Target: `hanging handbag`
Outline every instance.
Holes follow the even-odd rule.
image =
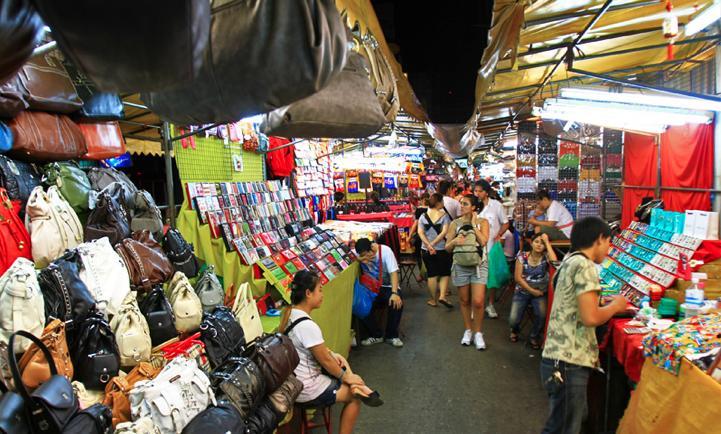
[[[276,334],[267,336],[255,344],[251,349],[252,359],[258,366],[263,374],[268,391],[275,391],[281,386],[294,371],[299,363],[299,357],[295,348],[292,342],[288,336],[281,334]]]
[[[194,253],[193,246],[188,243],[183,237],[179,230],[170,228],[165,234],[162,243],[164,251],[171,262],[175,270],[183,273],[189,278],[196,277],[199,271],[199,263],[197,258]]]
[[[197,331],[200,325],[203,313],[201,302],[187,278],[182,272],[176,272],[170,282],[167,292],[169,301],[175,317],[175,326],[178,333],[187,333]]]
[[[41,177],[37,171],[35,165],[19,161],[13,160],[4,155],[0,155],[0,187],[5,188],[11,201],[18,201],[20,208],[20,217],[24,218],[26,204],[33,189],[40,184]]]
[[[2,392],[2,397],[0,397],[0,432],[4,434],[26,434],[30,432],[30,426],[28,414],[22,397],[17,393],[8,389],[3,382],[0,386],[0,392]],[[1,356],[7,360],[7,348],[5,348],[6,354]]]
[[[173,272],[172,266],[170,262],[163,252],[161,247],[153,238],[147,230],[137,232],[133,232],[131,238],[125,239],[114,247],[124,261],[128,270],[132,287],[144,291],[149,291],[155,285],[159,285],[167,281],[171,276]]]
[[[359,46],[359,51],[367,60],[371,70],[371,81],[382,110],[385,116],[387,122],[393,122],[400,108],[400,100],[396,83],[396,78],[388,61],[381,51],[379,43],[372,34],[367,33],[356,40]]]
[[[7,195],[6,190],[0,187],[0,273],[4,273],[16,260],[21,258],[32,259],[31,239],[25,227],[16,213],[12,203]]]
[[[117,376],[120,366],[119,352],[114,335],[109,324],[102,313],[97,312],[83,320],[77,327],[75,343],[72,352],[75,371],[75,378],[83,383],[88,389],[104,390],[111,378]]]
[[[45,321],[45,314],[43,297],[32,261],[25,258],[18,258],[0,277],[0,341],[6,342],[11,334],[19,330],[25,330],[38,337],[42,334]],[[19,353],[24,352],[31,343],[24,341],[18,341],[18,347],[14,350]]]
[[[210,313],[206,312],[203,317],[203,320],[200,326],[201,334],[201,339],[205,345],[206,351],[213,367],[219,366],[229,357],[241,355],[245,342],[243,330],[236,321],[231,311],[226,307],[222,306],[218,306]]]
[[[62,63],[62,54],[56,50],[40,55],[31,57],[18,73],[19,82],[23,91],[23,95],[31,110],[45,111],[49,112],[67,114],[77,111],[82,107],[82,103],[70,78]]]
[[[96,308],[110,316],[115,315],[130,292],[129,277],[125,264],[111,245],[108,238],[104,237],[99,239],[84,243],[77,247],[77,251],[80,256],[82,264],[79,275],[81,280],[85,283],[90,293],[96,301]]]
[[[84,139],[77,125],[66,116],[34,111],[25,111],[20,113],[9,122],[14,137],[13,148],[8,154],[20,159],[28,161],[53,161],[74,159],[83,156],[87,151]]]
[[[198,279],[196,282],[195,290],[201,301],[204,312],[212,312],[217,307],[223,305],[225,294],[223,288],[214,272],[214,265],[208,265],[208,266]]]
[[[137,188],[125,173],[113,168],[91,168],[88,173],[88,177],[90,181],[93,190],[100,191],[104,189],[114,182],[119,182],[125,185],[132,196],[125,202],[130,203],[134,201],[134,196]]]
[[[110,244],[115,245],[121,242],[131,234],[128,218],[124,210],[113,197],[106,193],[101,193],[95,206],[88,217],[84,233],[84,237],[86,242],[106,237],[109,239]]]
[[[102,160],[123,155],[126,151],[125,143],[118,122],[100,122],[98,123],[80,123],[78,126],[86,142],[87,152],[82,158],[86,160]]]
[[[164,434],[177,434],[199,413],[212,404],[216,404],[215,397],[208,378],[202,371],[197,368],[195,361],[180,357],[172,360],[158,375],[155,379],[145,382],[136,383],[135,387],[130,393],[131,414],[134,420],[143,417],[150,417],[155,425]]]
[[[227,402],[219,401],[217,406],[212,406],[204,410],[195,416],[183,429],[182,434],[208,434],[216,431],[220,426],[227,433],[246,433],[246,425],[243,418],[233,405]]]
[[[274,1],[260,1],[214,0],[210,3],[213,10],[209,44],[198,77],[192,81],[166,90],[141,94],[141,98],[151,110],[163,119],[181,125],[194,125],[206,123],[230,123],[248,116],[269,111],[310,95],[325,87],[331,78],[340,71],[345,61],[347,50],[345,27],[333,0],[309,0],[293,2]]]
[[[232,310],[236,319],[241,326],[243,330],[246,342],[252,342],[263,334],[263,329],[260,317],[256,303],[252,296],[252,292],[248,283],[244,281],[237,290]]]
[[[116,338],[120,356],[120,362],[122,367],[134,366],[140,363],[149,361],[152,348],[152,344],[149,327],[146,319],[141,312],[137,302],[135,292],[129,292],[120,306],[116,313],[112,318],[110,324],[112,330]]]
[[[26,207],[26,227],[31,237],[32,257],[37,267],[45,267],[52,261],[61,256],[66,249],[74,248],[82,242],[82,227],[75,212],[60,194],[56,186],[50,187],[46,194],[40,185],[32,191]]]
[[[145,230],[149,231],[157,239],[162,238],[163,224],[162,215],[151,195],[146,190],[139,190],[135,193],[134,204],[134,213],[131,222],[131,229],[133,232]]]
[[[4,0],[0,6],[0,40],[4,41],[0,49],[0,84],[13,77],[22,66],[30,57],[35,47],[40,41],[42,34],[43,23],[31,2],[27,0]]]
[[[256,409],[254,413],[249,416],[246,422],[246,434],[272,434],[276,429],[281,420],[268,399],[265,399]]]
[[[274,409],[281,419],[292,410],[297,398],[302,391],[304,387],[303,383],[297,379],[295,375],[291,374],[286,381],[282,384],[280,388],[269,394],[268,398]]]
[[[45,183],[49,186],[57,186],[64,199],[68,202],[75,212],[79,215],[85,214],[89,210],[88,201],[88,197],[91,187],[89,180],[84,171],[82,171],[77,163],[73,162],[58,162],[49,164],[43,167],[43,171],[45,175]]]
[[[137,382],[142,381],[151,380],[156,377],[161,370],[145,362],[140,362],[137,366],[130,371],[125,377],[114,377],[106,387],[105,392],[105,397],[103,404],[112,409],[112,425],[116,426],[120,423],[126,422],[131,420],[131,412],[130,407],[129,394]]]
[[[78,122],[97,122],[119,120],[124,118],[124,109],[122,101],[118,94],[99,91],[93,82],[84,75],[75,65],[71,60],[64,58],[63,64],[79,96],[83,102],[82,108],[75,114]]]
[[[82,410],[75,415],[63,429],[62,434],[110,434],[112,431],[112,415],[111,411],[107,406],[100,404],[95,404],[83,410]]]
[[[302,138],[326,137],[331,138],[366,138],[382,128],[386,120],[368,76],[368,67],[364,57],[352,51],[342,72],[331,80],[327,86],[318,92],[303,99],[265,114],[260,128],[263,133],[274,136]]]
[[[78,402],[69,379],[59,374],[53,358],[50,352],[40,339],[24,331],[18,331],[9,338],[9,355],[10,365],[17,390],[23,399],[29,415],[31,415],[30,423],[32,427],[31,432],[40,433],[44,432],[53,433],[59,433],[78,411]],[[16,355],[12,348],[17,335],[31,340],[42,352],[50,367],[51,377],[30,394],[21,380],[20,370],[16,361]]]
[[[148,323],[151,339],[153,346],[158,346],[178,336],[175,326],[175,320],[172,308],[161,287],[156,287],[141,301],[140,308]]]
[[[263,376],[256,364],[249,359],[242,357],[230,357],[225,363],[214,370],[211,374],[211,382],[215,389],[220,389],[239,412],[243,418],[247,418],[266,395],[266,388]]]
[[[88,316],[94,310],[95,301],[84,282],[79,278],[80,258],[75,250],[69,250],[61,257],[39,272],[38,280],[44,299],[46,316],[60,319],[64,321],[79,321]],[[72,343],[70,338],[69,343]]]
[[[59,373],[64,376],[69,380],[73,379],[74,369],[69,352],[66,335],[65,325],[62,321],[55,319],[50,322],[43,330],[40,339],[48,350]],[[25,386],[31,390],[34,390],[42,384],[50,379],[51,375],[49,363],[42,353],[41,348],[30,343],[28,348],[23,354],[19,361],[19,367],[22,374],[22,380]]]

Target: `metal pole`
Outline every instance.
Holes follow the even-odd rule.
[[[164,155],[166,178],[166,190],[168,209],[168,216],[170,220],[170,226],[174,228],[176,225],[175,208],[174,187],[173,182],[172,161],[172,157],[171,153],[172,149],[172,140],[170,130],[170,126],[167,121],[162,123],[162,143]]]
[[[721,190],[721,122],[719,122],[719,112],[715,113],[714,126],[714,177],[713,188],[716,190]],[[714,56],[715,68],[716,94],[721,94],[721,46],[716,46]],[[712,210],[716,212],[721,212],[721,195],[714,193],[712,203]]]

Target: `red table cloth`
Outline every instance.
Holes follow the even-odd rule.
[[[629,378],[637,384],[640,379],[641,371],[645,359],[643,355],[642,339],[647,335],[639,334],[628,334],[624,332],[624,328],[629,327],[627,324],[632,319],[624,318],[614,318],[609,321],[608,330],[603,340],[599,345],[599,350],[604,351],[611,350],[619,363],[624,367],[624,371]]]

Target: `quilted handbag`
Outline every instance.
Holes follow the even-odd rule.
[[[256,364],[249,359],[242,357],[230,357],[225,363],[214,370],[211,374],[211,381],[214,387],[221,390],[241,415],[243,418],[247,418],[266,395],[266,388],[263,376]]]
[[[5,189],[0,187],[0,273],[4,273],[18,258],[32,259],[31,239],[25,227],[16,213],[12,203],[6,193]]]
[[[210,405],[216,405],[216,400],[209,379],[197,366],[195,361],[180,357],[173,360],[165,366],[155,379],[136,383],[135,387],[130,393],[131,414],[134,420],[143,417],[150,417],[157,428],[164,434],[178,434],[199,413],[206,409]]]
[[[113,246],[121,242],[131,234],[129,222],[124,208],[111,196],[107,193],[101,193],[95,206],[88,217],[84,235],[85,241],[98,240],[96,239],[107,237]]]
[[[185,275],[181,272],[176,272],[170,282],[167,291],[169,302],[172,307],[175,318],[175,326],[178,333],[187,333],[197,331],[200,325],[202,319],[203,311],[201,303],[192,286]]]
[[[7,152],[12,148],[13,138],[12,132],[8,126],[4,122],[0,122],[0,152]]]
[[[158,346],[178,336],[175,326],[175,320],[172,308],[165,295],[160,287],[156,287],[143,299],[140,308],[148,323],[151,339],[153,346]]]
[[[168,88],[193,79],[197,76],[208,41],[208,33],[210,25],[210,4],[206,1],[162,1],[150,3],[139,1],[103,4],[88,0],[73,3],[73,8],[51,0],[43,0],[34,2],[45,23],[53,29],[53,36],[64,53],[102,90],[131,93]],[[75,14],[76,8],[83,11],[83,15]],[[142,14],[135,13],[142,8]]]
[[[115,315],[123,304],[130,291],[129,278],[125,264],[112,247],[107,237],[84,243],[77,247],[77,251],[80,256],[82,264],[80,271],[80,278],[86,285],[96,302],[96,308],[110,316]]]
[[[112,414],[110,408],[101,404],[95,404],[78,412],[68,423],[63,430],[61,434],[110,434],[112,431]]]
[[[134,214],[131,221],[131,229],[133,232],[145,230],[149,231],[152,235],[158,239],[162,238],[163,225],[163,221],[161,212],[150,194],[144,190],[139,190],[135,193],[134,208]]]
[[[234,356],[240,356],[246,343],[244,337],[243,330],[236,321],[231,311],[227,308],[223,306],[218,306],[212,312],[204,314],[203,320],[200,326],[201,334],[201,339],[205,345],[207,354],[213,367],[219,366],[228,358]]]
[[[76,162],[56,162],[44,166],[45,182],[49,186],[57,186],[64,199],[68,202],[78,215],[84,214],[89,210],[88,197],[91,187],[89,180],[86,174],[79,166]]]
[[[209,44],[198,77],[191,82],[166,90],[141,94],[141,99],[163,119],[181,125],[194,125],[208,123],[231,123],[248,116],[269,111],[310,95],[325,87],[331,78],[342,69],[347,54],[347,40],[345,28],[333,0],[308,0],[288,2],[281,0],[214,0],[210,3],[213,10]]]
[[[0,6],[0,40],[4,41],[0,49],[0,84],[14,76],[31,55],[35,47],[42,37],[42,30],[43,24],[32,3],[28,0],[4,0]]]
[[[88,173],[88,177],[90,181],[93,190],[100,191],[108,187],[111,183],[118,182],[124,184],[134,197],[137,188],[125,173],[113,168],[91,168]]]
[[[68,114],[79,110],[82,106],[82,102],[67,72],[62,64],[62,54],[57,51],[51,51],[44,54],[31,57],[23,66],[18,75],[24,98],[29,105],[29,109],[57,113]]]
[[[0,340],[6,342],[11,334],[19,330],[25,330],[38,337],[42,334],[45,321],[45,310],[43,297],[32,261],[25,258],[17,258],[11,266],[0,277]],[[25,351],[30,343],[23,340],[17,342],[16,352],[21,353]]]
[[[214,266],[209,264],[205,271],[201,275],[196,282],[195,290],[201,301],[204,312],[212,312],[217,307],[223,305],[225,294],[223,288],[214,272]]]
[[[114,377],[106,387],[105,392],[105,397],[103,404],[112,409],[112,423],[115,427],[120,423],[131,421],[131,416],[129,394],[137,382],[142,381],[151,380],[157,376],[160,370],[145,362],[140,362],[137,366],[130,371],[127,376],[119,377]]]
[[[258,309],[255,301],[253,298],[249,283],[245,282],[240,285],[237,291],[232,309],[236,319],[241,326],[243,330],[246,342],[250,342],[260,337],[263,333],[263,329]]]
[[[220,401],[217,406],[211,406],[195,416],[182,431],[182,434],[207,434],[216,431],[219,427],[223,427],[224,432],[233,433],[246,433],[246,426],[243,418],[233,405],[227,402]]]
[[[74,369],[68,347],[65,328],[65,324],[61,320],[54,319],[43,329],[40,339],[51,354],[54,363],[60,375],[64,375],[68,380],[72,379],[74,374]],[[23,354],[19,361],[19,366],[21,373],[22,380],[25,386],[32,390],[36,389],[41,384],[50,379],[51,375],[49,363],[43,354],[39,346],[30,343],[28,348]]]
[[[125,367],[134,366],[150,360],[152,344],[149,327],[146,319],[141,312],[137,302],[135,292],[129,292],[111,320],[110,325],[115,336],[119,351],[121,366]]]
[[[165,233],[162,244],[165,252],[168,258],[171,262],[175,270],[183,273],[188,278],[196,277],[199,271],[199,263],[197,258],[194,253],[193,246],[188,243],[183,237],[181,233],[176,229],[171,228]]]
[[[297,398],[302,391],[304,386],[302,382],[295,377],[295,375],[291,374],[281,387],[269,394],[268,398],[277,414],[282,418],[289,412],[292,410]]]
[[[8,122],[14,136],[13,147],[9,154],[15,158],[32,161],[52,161],[76,159],[86,154],[87,150],[84,139],[77,125],[66,116],[42,112],[24,111]]]
[[[275,411],[272,405],[268,399],[265,399],[258,407],[254,413],[250,415],[246,422],[246,434],[272,434],[276,429],[281,420],[279,416]]]
[[[113,333],[110,326],[102,313],[97,312],[82,320],[77,327],[77,335],[72,352],[73,363],[75,370],[75,378],[80,381],[89,389],[104,390],[111,378],[117,376],[120,366],[119,350]]]
[[[292,374],[299,363],[299,357],[295,348],[291,340],[286,335],[280,334],[268,335],[252,347],[252,359],[258,366],[263,374],[266,384],[267,390],[274,391],[278,389],[287,379]]]
[[[0,155],[0,187],[5,188],[11,201],[16,201],[20,207],[20,216],[24,218],[26,203],[31,193],[34,188],[40,185],[41,177],[34,165],[19,161],[13,160],[4,155]]]
[[[116,245],[115,249],[124,261],[129,272],[130,279],[132,288],[148,291],[155,285],[159,285],[167,281],[171,276],[174,271],[170,262],[163,252],[161,247],[153,238],[147,230],[138,232],[132,232],[132,238],[122,240],[122,242]]]
[[[118,122],[103,122],[101,123],[80,123],[78,126],[85,140],[87,152],[82,158],[86,160],[102,160],[123,155],[126,151],[125,143]]]
[[[370,136],[381,128],[387,120],[369,80],[367,61],[359,54],[352,51],[349,55],[347,63],[340,74],[332,79],[324,89],[299,101],[265,114],[260,128],[263,133],[274,136],[302,138],[326,137],[331,138],[362,138]]]

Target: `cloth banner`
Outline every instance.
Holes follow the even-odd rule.
[[[652,136],[630,133],[626,132],[624,138],[624,184],[631,186],[655,186],[657,177],[657,164],[658,160],[657,147]],[[623,193],[622,220],[622,227],[626,228],[634,218],[634,212],[645,196],[654,197],[654,190],[631,188],[624,188]]]

